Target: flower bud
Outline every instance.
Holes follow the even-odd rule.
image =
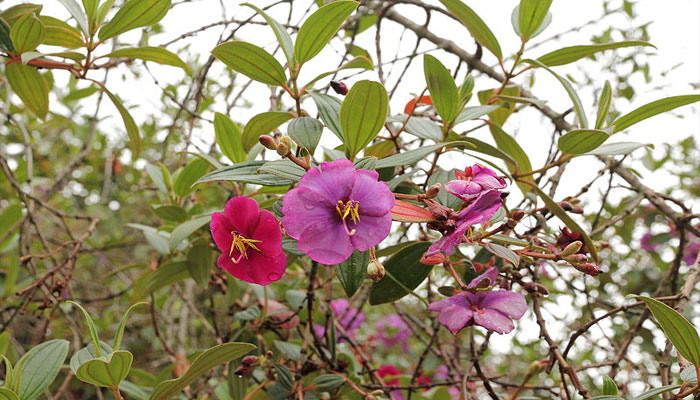
[[[583,214],[584,212],[583,208],[581,207],[573,207],[571,211],[569,212],[573,213],[578,214]]]
[[[447,262],[448,260],[446,256],[442,253],[438,253],[430,256],[423,255],[420,261],[420,263],[427,265],[435,265]]]
[[[576,264],[586,263],[588,261],[588,257],[584,254],[574,254],[564,257],[564,261],[565,260],[573,265]]]
[[[542,284],[530,282],[525,282],[527,283],[523,283],[524,288],[529,292],[533,293],[537,293],[541,295],[545,295],[545,296],[549,294],[549,292],[546,287],[545,288]]]
[[[588,275],[592,276],[596,276],[602,273],[602,272],[598,266],[593,264],[587,263],[582,263],[580,264],[572,264],[576,269]]]
[[[513,211],[511,218],[516,221],[520,221],[525,215],[525,212],[521,210],[517,210]]]
[[[375,282],[381,280],[385,275],[385,270],[383,265],[377,260],[371,260],[367,267],[367,276]]]
[[[271,136],[267,135],[260,135],[258,139],[261,144],[266,148],[272,150],[277,150],[277,144],[274,139]]]
[[[529,365],[527,373],[528,375],[532,375],[537,374],[545,370],[549,364],[549,360],[548,359],[544,359],[542,360],[534,361]]]
[[[346,84],[342,82],[336,81],[335,80],[330,82],[330,86],[337,94],[345,96],[348,92],[348,88]]]
[[[558,202],[560,203],[558,204],[566,211],[570,211],[573,209],[573,205],[569,202],[567,201]]]
[[[280,138],[280,142],[278,146],[277,147],[277,153],[281,156],[287,156],[290,152],[293,146],[291,139],[287,136],[284,136]]]
[[[582,247],[583,243],[580,241],[574,241],[566,246],[561,252],[559,256],[564,257],[570,256],[577,253]]]
[[[441,188],[441,184],[439,183],[435,183],[437,184],[432,185],[426,190],[425,197],[428,198],[433,198],[437,196]]]
[[[241,362],[244,364],[253,365],[257,365],[259,361],[259,357],[257,356],[250,355],[248,356],[243,357]]]

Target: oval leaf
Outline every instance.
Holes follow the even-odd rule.
[[[182,170],[177,176],[174,183],[174,192],[179,197],[184,197],[190,194],[193,190],[192,185],[200,178],[206,174],[209,169],[209,164],[206,160],[199,158],[191,160]]]
[[[294,56],[295,60],[298,64],[302,64],[317,55],[335,35],[345,21],[359,5],[356,1],[348,0],[340,0],[325,5],[321,7],[308,18],[301,27],[297,35],[294,50]]]
[[[413,290],[424,281],[433,267],[420,263],[420,259],[431,244],[428,242],[420,242],[411,245],[401,250],[384,263],[386,272],[386,276],[372,286],[369,300],[371,305],[377,305],[395,301],[403,297],[410,292],[406,290]]]
[[[216,141],[222,153],[234,163],[244,162],[247,158],[247,153],[244,151],[242,141],[242,132],[238,124],[234,122],[227,116],[217,112],[214,119],[214,126]]]
[[[583,45],[567,47],[548,53],[538,58],[538,61],[547,66],[558,66],[567,64],[592,55],[599,52],[611,49],[636,46],[645,46],[656,47],[649,43],[642,41],[627,41],[623,42],[589,45]]]
[[[46,32],[43,24],[35,14],[31,13],[25,15],[18,19],[16,23],[12,27],[10,35],[14,48],[15,52],[19,53],[23,53],[34,50],[37,46],[43,42]]]
[[[342,141],[343,139],[339,121],[341,102],[339,99],[330,95],[313,92],[309,92],[316,105],[320,118],[326,127],[330,130]]]
[[[533,37],[543,23],[547,15],[552,2],[552,0],[521,0],[518,9],[518,29],[522,38],[526,40]]]
[[[700,95],[685,95],[681,96],[675,96],[662,99],[653,102],[640,107],[631,112],[616,119],[611,125],[614,126],[613,132],[618,132],[623,130],[634,124],[661,113],[666,112],[685,105],[700,101]]]
[[[17,393],[20,400],[33,400],[39,397],[49,386],[54,380],[58,374],[68,353],[69,342],[62,339],[56,339],[39,344],[31,349],[17,362],[19,378],[19,386]]]
[[[171,5],[171,0],[129,0],[122,6],[118,10],[115,16],[106,24],[101,28],[98,34],[99,39],[103,41],[133,29],[154,24],[160,21],[167,13]]]
[[[288,135],[301,147],[305,147],[311,156],[312,156],[319,142],[323,128],[323,126],[319,121],[314,118],[308,117],[299,117],[301,118],[296,118],[290,122],[287,129],[288,131]]]
[[[70,49],[84,47],[85,44],[80,33],[71,26],[61,20],[48,16],[39,16],[39,18],[43,24],[45,29],[45,36],[42,44],[58,46]]]
[[[257,347],[249,343],[231,342],[212,347],[198,356],[184,375],[177,379],[169,380],[162,382],[156,386],[151,396],[151,400],[165,400],[179,393],[197,379],[216,366],[232,361],[248,353]]]
[[[293,117],[293,115],[287,112],[279,112],[271,111],[258,114],[251,118],[245,126],[242,137],[243,147],[247,153],[253,146],[258,143],[259,136],[268,134],[279,127],[283,123],[287,121]]]
[[[348,298],[352,297],[355,294],[362,284],[367,274],[367,268],[369,261],[369,251],[361,252],[355,250],[347,260],[335,266],[335,270],[339,280]]]
[[[594,150],[604,143],[610,136],[607,132],[597,129],[584,129],[582,130],[573,130],[560,137],[558,141],[558,147],[562,152],[576,155],[585,153]]]
[[[49,87],[43,76],[34,68],[20,63],[16,63],[6,64],[6,75],[12,89],[20,98],[26,107],[30,111],[40,118],[44,118],[48,114],[49,96]]]
[[[469,7],[460,0],[439,0],[449,11],[453,15],[466,27],[477,42],[488,49],[499,59],[503,58],[500,46],[495,36],[482,19]]]
[[[388,112],[388,96],[384,86],[377,82],[364,80],[355,83],[345,98],[341,106],[339,120],[344,142],[348,153],[353,157],[376,137],[386,120]]]
[[[254,5],[249,3],[244,3],[243,6],[247,6],[254,10],[264,18],[267,23],[272,29],[285,56],[290,65],[293,63],[294,53],[294,44],[289,34],[284,26],[283,26],[277,21],[262,10]]]
[[[437,59],[427,53],[424,57],[424,72],[425,78],[430,95],[435,108],[442,119],[446,124],[451,124],[459,113],[459,96],[457,87],[448,69]]]
[[[103,358],[96,358],[80,365],[76,372],[76,377],[82,381],[96,386],[113,388],[118,386],[120,382],[126,378],[130,370],[133,359],[133,355],[127,351],[116,351]]]
[[[263,49],[250,43],[242,41],[231,41],[221,44],[212,50],[212,55],[224,63],[230,68],[254,80],[270,85],[281,86],[285,84],[287,79],[283,68],[277,60]]]
[[[165,49],[158,47],[139,47],[137,48],[128,48],[117,50],[106,55],[105,57],[118,58],[129,58],[155,62],[164,65],[179,67],[189,73],[189,68],[177,55]]]

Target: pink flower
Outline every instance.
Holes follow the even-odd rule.
[[[448,192],[465,201],[472,200],[484,192],[491,190],[498,190],[506,187],[506,183],[504,179],[496,175],[494,171],[479,164],[475,164],[465,169],[464,173],[456,171],[456,180],[449,181],[445,184],[445,188]]]
[[[395,344],[399,344],[404,352],[409,352],[408,341],[411,334],[409,328],[403,320],[398,314],[391,314],[383,318],[382,318],[375,322],[375,326],[377,329],[380,339],[385,347],[390,347]]]
[[[697,258],[700,251],[700,241],[696,241],[691,243],[687,245],[684,251],[683,258],[682,258],[685,263],[690,266],[693,265]]]
[[[384,240],[389,234],[391,226],[391,210],[396,200],[386,184],[378,181],[378,172],[368,170],[356,170],[352,162],[344,158],[331,162],[321,163],[321,169],[311,168],[300,180],[297,187],[288,192],[284,197],[282,211],[284,216],[282,221],[287,234],[298,241],[298,248],[313,260],[327,265],[336,264],[346,260],[354,250],[365,251]]]
[[[223,213],[213,213],[210,229],[217,247],[223,252],[218,259],[218,265],[236,278],[251,283],[266,285],[281,278],[286,268],[286,256],[281,246],[282,234],[278,221],[273,214],[265,210],[260,210],[256,201],[246,197],[234,197],[227,202]]]
[[[513,319],[520,319],[527,310],[527,304],[523,295],[506,290],[497,290],[486,292],[462,292],[447,299],[432,303],[428,306],[428,310],[439,312],[438,321],[454,334],[467,326],[478,325],[501,334],[508,333],[514,329]],[[492,267],[484,273],[475,278],[468,286],[471,288],[492,286],[496,281],[498,271],[496,267]],[[481,283],[488,278],[488,283]]]
[[[346,332],[350,338],[354,338],[354,332],[365,322],[365,315],[359,309],[352,307],[347,299],[337,299],[330,302],[330,306],[333,312],[335,317]],[[320,338],[325,337],[325,327],[322,325],[314,324],[314,335]]]
[[[400,383],[399,379],[397,379],[401,374],[400,370],[396,366],[392,365],[383,365],[377,369],[377,373],[387,386],[398,386]],[[401,390],[392,390],[390,393],[392,400],[403,400],[404,398],[403,394]]]
[[[429,257],[442,251],[447,255],[451,255],[455,247],[459,245],[464,239],[464,235],[469,227],[476,224],[481,224],[488,221],[501,206],[500,192],[495,190],[491,190],[482,194],[465,209],[458,214],[456,220],[452,221],[445,225],[444,229],[443,236],[431,245],[425,255],[425,257]]]

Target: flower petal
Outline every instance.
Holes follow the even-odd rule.
[[[221,254],[218,260],[217,264],[223,269],[233,276],[244,281],[261,285],[266,285],[281,278],[285,272],[286,266],[286,256],[284,252],[271,255],[265,255],[252,249],[249,253],[248,259],[242,258],[238,263],[234,263],[227,254]]]
[[[480,307],[495,310],[513,319],[519,319],[524,315],[528,308],[525,298],[522,294],[506,290],[498,290],[485,293],[485,298],[480,302]]]
[[[489,268],[485,272],[480,275],[476,277],[469,283],[468,287],[476,287],[479,283],[485,279],[488,279],[490,282],[488,286],[494,285],[498,276],[498,268],[494,266]]]
[[[382,216],[377,217],[373,216],[362,215],[359,222],[355,225],[349,224],[350,227],[356,230],[355,234],[349,237],[354,248],[360,251],[366,251],[371,247],[381,242],[389,235],[391,228],[392,218],[390,213],[387,213]]]
[[[292,190],[287,193],[283,199],[283,203],[282,212],[284,216],[282,220],[286,232],[291,238],[299,239],[302,234],[308,227],[316,225],[323,226],[327,226],[336,222],[339,218],[335,209],[335,203],[331,203],[316,192],[308,188],[300,187]]]
[[[479,224],[488,221],[501,206],[502,204],[499,191],[491,190],[482,194],[471,204],[464,210],[459,213],[459,223],[462,224],[467,223],[470,225]]]
[[[234,230],[248,238],[251,237],[258,223],[259,215],[259,210],[258,203],[253,199],[242,196],[237,196],[229,200],[225,205],[224,214],[231,224]]]
[[[514,329],[514,325],[511,319],[505,315],[495,310],[490,309],[486,309],[482,311],[475,312],[473,316],[475,324],[496,332],[500,334],[508,333]]]
[[[315,168],[309,169],[298,183],[298,187],[305,187],[314,191],[334,205],[340,200],[347,201],[355,181],[355,171],[353,163],[346,159],[341,159],[334,161],[321,164],[321,170]]]
[[[475,317],[473,311],[454,305],[442,310],[438,316],[438,321],[443,325],[451,332],[455,334],[472,322],[472,318]]]
[[[281,244],[283,235],[278,221],[272,213],[266,210],[261,210],[258,224],[251,238],[255,240],[260,240],[260,242],[254,244],[266,255],[283,252]]]
[[[354,250],[348,235],[339,221],[325,226],[319,226],[315,225],[307,228],[298,239],[298,249],[307,255],[313,260],[327,265],[331,265],[339,263],[347,259]]]
[[[224,253],[228,254],[233,240],[231,233],[234,229],[226,216],[221,213],[216,212],[212,214],[212,221],[210,225],[212,236],[218,248]]]
[[[467,201],[476,197],[482,192],[482,187],[477,183],[471,181],[463,180],[453,180],[446,183],[444,187],[448,192],[457,197],[463,200]]]
[[[386,184],[378,181],[378,174],[376,171],[362,170],[356,170],[356,176],[355,183],[350,194],[350,199],[359,202],[359,214],[362,216],[371,216],[380,217],[390,212],[395,202],[395,198],[393,194]]]

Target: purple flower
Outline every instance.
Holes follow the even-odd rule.
[[[475,288],[480,287],[485,288],[489,287],[494,286],[498,277],[498,267],[493,266],[488,268],[485,272],[475,277],[468,285],[469,288]],[[488,279],[488,282],[480,283]]]
[[[425,254],[426,258],[438,253],[441,251],[450,256],[455,248],[464,240],[464,235],[469,227],[476,224],[481,224],[488,221],[501,206],[500,192],[495,190],[491,190],[481,195],[465,209],[459,213],[457,218],[452,226],[448,226],[442,237],[431,245]]]
[[[661,248],[661,244],[652,242],[653,236],[650,232],[648,232],[644,234],[640,240],[641,246],[642,249],[646,251],[653,252],[657,251]]]
[[[528,309],[524,296],[518,293],[505,290],[497,290],[488,292],[477,293],[463,292],[446,299],[430,304],[427,310],[439,312],[438,321],[454,334],[467,326],[477,325],[501,334],[508,333],[514,329],[513,319],[520,319]]]
[[[330,302],[330,307],[333,312],[335,317],[343,328],[352,339],[354,336],[354,332],[365,322],[365,315],[359,309],[351,307],[347,299],[337,299]],[[313,328],[315,337],[321,338],[325,336],[325,327],[322,325],[314,324]]]
[[[395,344],[399,344],[404,352],[409,352],[408,341],[411,334],[407,325],[399,315],[395,314],[391,314],[375,322],[375,326],[377,329],[379,337],[386,348],[390,347]]]
[[[298,241],[298,249],[306,254],[313,260],[327,265],[339,263],[347,259],[354,250],[365,251],[379,243],[388,236],[391,226],[391,216],[390,211],[396,200],[385,182],[378,182],[378,172],[367,170],[355,170],[353,163],[345,158],[331,162],[321,163],[321,169],[311,168],[300,180],[297,187],[288,192],[283,200],[282,212],[284,216],[282,221],[287,234]]]
[[[479,164],[475,164],[465,169],[464,173],[456,171],[456,180],[449,181],[445,184],[445,188],[448,192],[461,199],[467,201],[474,199],[482,193],[491,190],[497,190],[505,188],[506,184],[504,179],[496,175],[494,171]]]
[[[687,245],[684,251],[683,260],[689,266],[694,264],[697,258],[700,251],[700,241],[696,241],[691,243]]]
[[[260,210],[256,201],[246,197],[239,196],[229,200],[225,206],[224,213],[213,213],[210,227],[214,241],[222,253],[218,259],[217,264],[233,276],[246,282],[266,285],[281,278],[286,268],[286,256],[281,246],[282,234],[279,223],[273,214],[265,210]]]

